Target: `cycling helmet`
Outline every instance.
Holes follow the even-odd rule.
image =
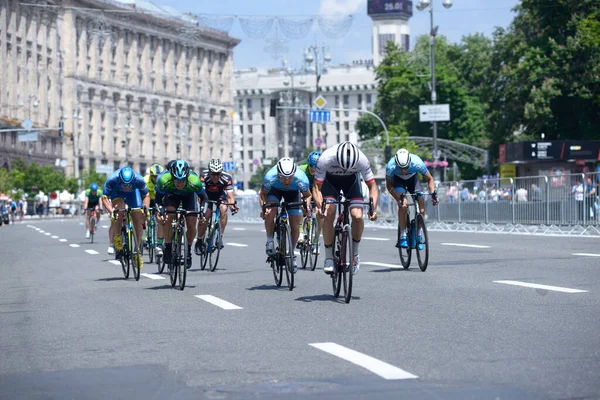
[[[209,161],[208,168],[210,173],[221,173],[223,170],[223,164],[221,160],[219,159],[212,159]]]
[[[337,155],[336,159],[340,167],[346,170],[352,169],[357,163],[359,158],[359,151],[356,145],[352,143],[347,141],[342,143],[338,145],[337,151]]]
[[[98,185],[95,183],[91,183],[90,188],[90,189],[92,192],[96,192],[98,189]]]
[[[190,173],[190,169],[189,165],[186,161],[182,160],[177,160],[171,165],[170,172],[171,174],[175,180],[182,180],[186,179],[189,175]]]
[[[163,169],[162,165],[155,163],[157,164],[153,164],[150,168],[150,175],[152,176],[156,176],[160,174],[164,171],[164,167]]]
[[[314,151],[310,153],[307,160],[308,164],[311,168],[316,168],[317,166],[318,161],[321,155],[321,152],[315,151]]]
[[[166,170],[170,171],[173,165],[174,164],[178,161],[176,160],[171,160],[167,163]]]
[[[411,161],[410,153],[405,149],[403,148],[398,150],[395,156],[395,161],[397,165],[400,169],[407,169],[410,167]]]
[[[120,169],[118,176],[120,183],[124,186],[130,186],[132,185],[135,178],[135,174],[131,167],[127,166]]]
[[[288,157],[284,157],[279,160],[277,164],[277,171],[279,175],[287,178],[292,177],[295,175],[296,169],[296,165],[292,159]]]

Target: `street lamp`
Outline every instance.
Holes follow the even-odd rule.
[[[291,86],[288,90],[280,92],[279,104],[280,104],[292,107],[301,107],[301,101],[295,89],[295,80],[298,75],[300,85],[304,85],[306,83],[303,76],[305,71],[291,68],[292,67],[285,68],[287,62],[284,58],[283,63],[283,74],[290,79],[282,82],[285,87]],[[290,156],[289,147],[289,110],[286,108],[284,115],[284,123],[285,127],[284,131],[283,146],[278,146],[279,149],[283,149],[278,153],[279,157],[286,156]],[[293,124],[292,132],[293,130],[293,144],[292,157],[298,158],[296,116],[300,115],[300,111],[296,108],[293,113],[294,117],[292,118]]]
[[[437,101],[435,69],[435,56],[434,54],[435,38],[437,34],[438,27],[434,27],[434,22],[433,18],[434,14],[434,10],[433,3],[429,0],[420,0],[416,7],[420,11],[428,9],[430,14],[430,59],[431,81],[431,101],[434,106]],[[433,148],[434,170],[434,178],[439,181],[439,171],[436,166],[440,156],[437,140],[437,122],[433,120]],[[442,4],[444,8],[449,9],[453,5],[452,0],[444,0]]]
[[[314,67],[316,78],[316,89],[315,100],[320,94],[320,90],[319,83],[322,75],[326,70],[326,66],[332,59],[326,46],[319,46],[315,44],[304,50],[305,61],[307,65],[311,65],[314,60],[315,69]],[[319,125],[317,122],[316,129],[316,136],[320,138]],[[312,137],[310,143],[312,146]]]
[[[134,129],[135,127],[131,122],[131,118],[128,118],[126,124],[123,126],[119,125],[118,124],[117,129],[125,129],[125,140],[121,140],[121,146],[125,148],[125,159],[126,165],[130,165],[129,160],[129,144],[130,140],[129,135],[130,130]]]

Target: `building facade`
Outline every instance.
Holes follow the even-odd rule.
[[[0,63],[0,116],[5,124],[18,125],[28,114],[38,127],[56,127],[60,120],[64,120],[65,134],[63,140],[52,134],[60,145],[61,157],[67,161],[66,173],[77,176],[83,169],[112,170],[128,163],[143,174],[152,162],[164,163],[173,158],[187,159],[195,170],[206,165],[210,157],[229,158],[232,152],[231,128],[232,90],[232,51],[239,41],[218,30],[193,26],[182,19],[152,10],[143,10],[144,3],[122,3],[110,0],[80,0],[52,2],[73,7],[44,8],[24,5],[19,0],[5,0],[0,7],[0,55],[6,62]],[[7,141],[0,141],[2,150],[18,156],[19,145],[14,146],[10,135]],[[35,109],[24,107],[33,98],[38,105]]]
[[[235,115],[233,124],[234,146],[234,157],[237,179],[247,190],[249,180],[261,165],[271,165],[276,159],[286,156],[292,157],[301,162],[301,158],[307,149],[323,150],[332,145],[348,140],[358,142],[356,123],[362,113],[354,110],[371,110],[376,102],[377,88],[372,62],[366,61],[349,65],[329,66],[318,82],[320,94],[328,101],[323,109],[343,109],[338,111],[331,110],[331,118],[329,123],[310,123],[308,108],[314,108],[313,102],[316,97],[316,77],[314,72],[297,73],[287,69],[258,70],[254,69],[236,71],[234,78],[235,99],[234,104]],[[295,109],[277,109],[273,116],[274,106],[295,107]]]

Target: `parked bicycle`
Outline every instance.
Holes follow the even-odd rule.
[[[179,281],[178,289],[184,290],[186,281],[187,271],[187,264],[186,260],[190,257],[187,235],[186,216],[194,216],[203,215],[204,211],[188,211],[180,207],[176,210],[160,210],[163,217],[167,214],[175,214],[177,218],[173,218],[171,222],[172,236],[172,245],[171,260],[168,265],[171,287],[175,287]],[[161,270],[164,270],[166,264],[163,256]]]
[[[276,286],[281,286],[283,277],[283,270],[285,269],[286,280],[290,291],[294,289],[294,249],[292,239],[291,230],[288,218],[288,210],[293,207],[305,206],[305,201],[295,202],[283,202],[272,204],[263,204],[263,214],[267,208],[277,208],[277,212],[275,220],[275,228],[274,235],[277,242],[275,247],[276,255],[267,257],[267,261],[271,266]]]
[[[216,270],[222,246],[222,234],[220,222],[220,205],[233,206],[237,206],[237,202],[233,203],[224,202],[221,198],[216,201],[212,200],[208,200],[208,204],[215,204],[215,210],[213,211],[211,220],[207,229],[202,239],[201,254],[200,252],[201,262],[201,268],[203,271],[206,267],[208,259],[210,262],[209,269],[212,273]],[[238,211],[236,211],[231,213],[233,215]]]
[[[303,243],[299,247],[301,257],[302,267],[304,270],[308,265],[311,271],[315,270],[319,253],[319,240],[320,234],[317,219],[313,209],[314,207],[314,203],[311,204],[311,209],[307,211],[303,219],[303,226],[304,234]]]
[[[132,265],[135,279],[138,282],[140,278],[140,268],[142,260],[142,256],[143,250],[141,245],[138,241],[136,232],[132,222],[131,213],[137,210],[143,210],[140,208],[125,208],[121,209],[113,209],[113,215],[115,218],[117,213],[126,213],[125,217],[122,220],[120,231],[123,249],[115,253],[115,258],[120,261],[125,279],[129,279],[130,269]]]
[[[345,197],[344,193],[340,189],[340,193],[336,201],[324,201],[322,205],[322,212],[325,213],[326,204],[337,204],[337,209],[338,215],[334,230],[333,255],[334,267],[334,271],[331,275],[333,291],[334,296],[337,298],[340,294],[342,283],[344,288],[344,297],[345,303],[349,303],[351,299],[353,283],[353,265],[354,257],[350,219],[349,213],[351,200]],[[373,215],[373,199],[370,197],[369,202],[355,203],[369,206],[368,214]]]
[[[429,256],[428,235],[426,224],[422,214],[420,212],[420,208],[417,199],[418,194],[401,194],[400,202],[404,202],[404,196],[408,196],[412,197],[412,202],[409,201],[406,224],[408,247],[406,248],[399,246],[399,254],[402,266],[407,270],[410,266],[412,255],[412,250],[415,248],[419,267],[423,271],[427,270]],[[401,233],[399,226],[397,233],[398,243],[400,243]],[[410,208],[414,209],[415,216],[410,219]]]

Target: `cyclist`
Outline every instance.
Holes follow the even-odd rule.
[[[157,205],[165,208],[170,211],[174,211],[179,207],[180,202],[184,210],[191,211],[197,211],[197,197],[206,200],[207,198],[203,185],[197,174],[190,170],[189,164],[183,160],[176,160],[170,163],[170,169],[161,174],[158,178],[156,186],[156,195],[155,200]],[[163,260],[167,263],[171,263],[172,251],[172,231],[170,228],[170,224],[176,214],[167,214],[165,219],[160,213],[156,218],[160,224],[167,224],[164,230],[164,253]],[[187,232],[186,231],[188,246],[187,253],[186,268],[190,268],[192,264],[191,249],[191,245],[196,235],[196,230],[197,216],[187,216],[186,220]]]
[[[11,221],[13,224],[13,226],[15,222],[15,218],[17,209],[17,205],[15,201],[14,200],[10,200],[10,217]]]
[[[265,228],[267,237],[266,248],[266,252],[269,257],[275,255],[274,235],[276,210],[273,208],[266,209],[262,207],[266,204],[275,204],[281,201],[282,197],[286,202],[299,202],[301,193],[304,201],[311,196],[309,189],[309,183],[308,178],[304,172],[298,168],[292,159],[288,157],[284,157],[279,160],[276,166],[272,167],[265,175],[259,195],[259,201],[261,208],[260,216],[265,222]],[[292,207],[288,212],[292,236],[292,248],[295,248],[299,235],[299,226],[302,216],[302,211],[297,207]],[[294,273],[298,270],[296,258],[294,255]]]
[[[298,168],[305,172],[308,178],[311,195],[314,202],[314,174],[315,174],[318,161],[322,152],[314,151],[308,155],[307,162],[299,165]],[[300,226],[300,235],[298,241],[299,244],[303,243],[304,238],[303,225],[301,221]],[[320,236],[322,221],[322,217],[319,213],[318,224],[318,231]],[[313,252],[319,253],[319,249],[317,247]]]
[[[117,170],[110,175],[105,183],[102,198],[104,207],[111,216],[111,225],[109,231],[109,239],[110,245],[108,249],[108,254],[114,254],[114,250],[121,251],[123,248],[122,238],[120,234],[120,229],[124,215],[122,212],[117,213],[116,219],[112,217],[113,209],[124,209],[126,205],[130,208],[138,208],[132,214],[134,232],[137,238],[138,243],[142,244],[143,224],[145,221],[145,215],[141,207],[148,208],[150,200],[148,193],[148,189],[141,175],[133,171],[131,167],[126,166]],[[142,254],[137,254],[140,260],[135,260],[141,269],[143,266]]]
[[[359,252],[359,246],[364,227],[362,202],[363,198],[359,174],[361,174],[369,190],[369,195],[373,200],[374,212],[369,217],[373,222],[377,217],[376,211],[379,193],[369,161],[363,152],[359,150],[355,144],[347,141],[331,147],[324,152],[319,159],[315,176],[315,202],[317,206],[317,213],[320,214],[323,201],[331,200],[335,201],[342,189],[346,198],[350,199],[350,213],[352,220],[352,236],[354,253],[353,274],[357,273],[360,267]],[[334,220],[336,213],[335,205],[327,205],[324,217],[323,230],[323,240],[325,248],[324,272],[330,274],[334,272],[333,254]]]
[[[202,183],[203,183],[209,200],[216,201],[220,199],[228,203],[235,203],[233,188],[233,180],[230,174],[223,172],[223,162],[219,159],[210,159],[208,169],[204,171],[200,177]],[[202,250],[202,239],[210,222],[212,214],[212,203],[211,207],[207,208],[204,223],[199,219],[196,242],[194,250],[196,255],[200,255]],[[224,234],[227,223],[227,205],[220,205],[220,219],[221,235],[217,246],[221,249],[224,247],[222,241],[222,235]],[[229,208],[234,215],[239,208],[232,204]]]
[[[402,147],[388,163],[386,169],[386,186],[389,193],[398,202],[398,218],[401,235],[400,242],[396,243],[396,247],[408,248],[406,224],[406,217],[408,210],[408,200],[406,196],[400,204],[401,195],[405,193],[416,193],[421,214],[425,217],[425,200],[421,189],[421,185],[417,174],[422,175],[427,183],[432,199],[432,203],[434,206],[438,204],[437,194],[435,190],[435,183],[433,178],[423,161],[418,155],[412,154],[407,150]],[[418,231],[418,246],[421,251],[424,247],[422,243],[422,231]]]
[[[85,198],[83,206],[83,211],[90,209],[95,209],[96,215],[96,222],[98,223],[100,220],[100,199],[102,198],[103,194],[102,190],[100,190],[96,182],[90,184],[90,186],[85,192]],[[89,239],[90,235],[90,226],[91,212],[87,210],[86,215],[86,239]]]
[[[157,179],[157,176],[164,172],[164,168],[160,164],[156,163],[149,168],[149,174],[144,176],[144,180],[147,186],[150,199],[150,208],[154,213],[155,201],[155,187]],[[163,228],[163,224],[157,224],[157,235],[156,252],[157,256],[162,256],[162,248],[164,239]]]

